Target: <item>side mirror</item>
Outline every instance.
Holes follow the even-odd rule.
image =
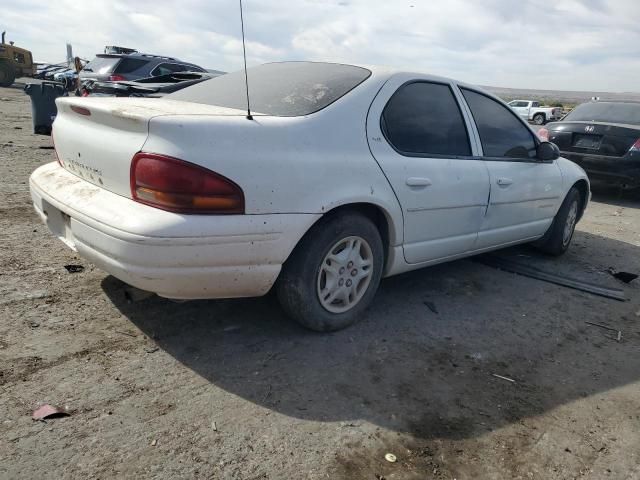
[[[560,151],[556,144],[547,141],[543,141],[538,145],[537,150],[537,158],[541,161],[552,161],[560,157]]]

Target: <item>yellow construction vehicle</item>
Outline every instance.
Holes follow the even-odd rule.
[[[5,43],[5,33],[3,30],[0,46],[0,87],[7,87],[12,85],[17,77],[31,77],[36,73],[36,69],[31,52],[25,49],[14,46],[14,42]]]

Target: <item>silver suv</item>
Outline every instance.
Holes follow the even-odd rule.
[[[174,58],[140,53],[136,52],[131,54],[99,54],[81,70],[79,75],[81,80],[116,81],[126,81],[171,74],[177,72],[206,72],[204,68]]]

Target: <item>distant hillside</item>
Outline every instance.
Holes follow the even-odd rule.
[[[599,97],[601,101],[633,101],[640,102],[640,93],[583,92],[579,91],[566,91],[544,90],[520,89],[485,86],[484,89],[505,100],[522,99],[535,99],[543,102],[547,104],[556,103],[561,103],[566,105],[579,104],[590,100],[594,97]]]

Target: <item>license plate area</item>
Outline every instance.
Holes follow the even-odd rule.
[[[596,150],[600,148],[602,137],[597,135],[575,134],[573,141],[573,146],[577,148]]]
[[[47,225],[53,234],[57,237],[70,248],[75,251],[76,249],[75,243],[71,227],[71,220],[70,216],[56,208],[44,200],[43,199],[42,204],[43,212],[45,216]]]

